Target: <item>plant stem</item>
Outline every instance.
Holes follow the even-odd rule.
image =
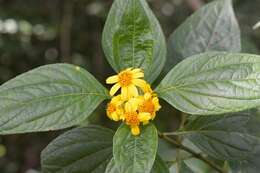
[[[173,139],[158,131],[158,133],[159,137],[167,141],[172,144],[178,148],[183,150],[189,153],[194,157],[204,162],[220,173],[225,173],[227,172],[221,169],[223,168],[221,168],[217,165],[200,154],[185,146],[180,143],[179,143]]]

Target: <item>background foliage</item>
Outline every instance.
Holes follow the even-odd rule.
[[[103,28],[112,0],[27,0],[26,3],[22,0],[0,0],[0,82],[2,83],[24,72],[41,65],[62,62],[67,62],[79,65],[88,69],[99,81],[103,82],[106,77],[113,72],[105,59],[101,46],[101,36]],[[0,136],[0,172],[7,173],[36,173],[40,168],[39,160],[40,156],[40,151],[53,139],[62,132],[46,132],[46,133]],[[178,25],[184,21],[187,17],[204,3],[209,2],[205,0],[149,0],[151,7],[161,24],[164,32],[167,38]],[[234,0],[234,6],[241,30],[242,34],[242,52],[247,53],[253,53],[257,54],[260,47],[260,29],[253,30],[252,26],[260,20],[260,0],[254,0],[248,1],[240,0]],[[179,112],[175,110],[163,102],[163,106],[169,108],[161,111],[160,115],[175,115],[173,116],[160,116],[160,123],[156,122],[158,126],[169,131],[175,129],[178,124]],[[99,116],[93,117],[91,121],[95,123],[101,123],[111,128],[115,127],[116,124],[107,123],[105,115],[103,111],[94,113]],[[204,136],[190,136],[191,139],[201,138]],[[187,169],[184,163],[183,169]]]

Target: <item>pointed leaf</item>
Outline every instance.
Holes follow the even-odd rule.
[[[99,126],[94,126],[92,125],[87,127],[77,128],[69,131],[63,134],[50,143],[42,152],[41,157],[42,173],[91,173],[100,173],[105,171],[106,167],[112,156],[112,146],[113,132],[109,129]]]
[[[153,166],[151,173],[169,173],[169,169],[164,161],[163,161],[159,155],[158,156],[157,154],[156,159]]]
[[[114,158],[112,158],[108,164],[106,168],[105,173],[119,173],[118,169],[117,169]]]
[[[250,127],[255,126],[254,124],[256,123],[260,124],[254,117],[250,116],[248,112],[238,113],[230,115],[206,116],[201,116],[190,122],[184,129],[179,132],[180,135],[183,135],[189,139],[198,147],[205,153],[211,156],[221,160],[243,160],[249,157],[255,152],[256,146],[260,146],[260,138],[255,134],[251,132]],[[258,132],[260,129],[258,126]]]
[[[115,0],[108,16],[103,33],[102,43],[105,54],[107,59],[116,72],[125,69],[129,67],[140,67],[144,70],[146,79],[151,82],[158,76],[162,69],[164,65],[166,58],[166,46],[164,36],[159,24],[157,20],[147,4],[146,0]]]
[[[260,56],[247,54],[238,54],[218,52],[209,52],[202,54],[196,55],[186,59],[172,69],[161,82],[156,91],[160,97],[164,99],[173,106],[182,111],[191,114],[205,115],[220,114],[240,111],[260,106]]]
[[[190,17],[170,36],[168,44],[168,53],[167,66],[169,70],[175,65],[184,59],[191,56],[208,51],[217,51],[240,52],[241,48],[240,31],[238,24],[233,11],[232,4],[230,0],[217,0],[202,7],[198,10]]]
[[[166,164],[160,157],[161,156],[157,155],[152,169],[150,173],[169,173],[169,170]],[[112,158],[107,166],[105,173],[119,173],[115,164],[114,158]]]
[[[0,87],[0,134],[7,134],[18,133],[53,130],[65,128],[80,124],[84,120],[88,117],[99,104],[105,99],[109,97],[106,90],[93,76],[83,69],[74,65],[62,64],[53,64],[40,67],[23,74],[7,82]]]

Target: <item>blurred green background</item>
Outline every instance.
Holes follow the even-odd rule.
[[[104,56],[101,46],[101,37],[102,31],[112,0],[0,0],[0,80],[1,84],[10,79],[22,73],[39,66],[46,64],[64,62],[76,64],[84,67],[93,74],[100,82],[104,83],[105,78],[113,73]],[[39,133],[18,135],[0,136],[0,173],[38,173],[40,169],[40,151],[53,139],[62,132],[57,132]],[[201,6],[210,0],[148,0],[152,8],[160,22],[164,31],[166,38],[191,14]],[[254,30],[253,27],[260,19],[260,0],[233,0],[234,8],[241,28],[243,52],[259,54],[260,44],[260,28]],[[175,128],[178,123],[178,112],[174,110],[169,109],[165,102],[164,109],[160,114],[164,114],[157,125],[169,130]],[[103,111],[96,111],[92,117],[92,121],[96,123],[106,123],[106,118]],[[162,126],[162,121],[168,122]],[[167,116],[172,113],[175,116]],[[116,124],[112,124],[111,126],[116,126]],[[104,108],[104,104],[100,107]]]

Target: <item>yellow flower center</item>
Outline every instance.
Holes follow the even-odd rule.
[[[119,82],[122,87],[124,87],[129,86],[132,82],[132,74],[131,73],[126,71],[127,72],[123,72],[118,75],[119,79]]]
[[[139,125],[140,123],[139,119],[138,118],[138,113],[136,112],[126,112],[125,115],[126,124],[131,125]]]
[[[107,105],[107,112],[110,114],[116,111],[116,106],[114,104],[110,103]]]
[[[139,111],[142,112],[146,112],[151,113],[151,114],[155,112],[155,107],[151,99],[147,100],[145,100],[142,105],[139,106]]]

